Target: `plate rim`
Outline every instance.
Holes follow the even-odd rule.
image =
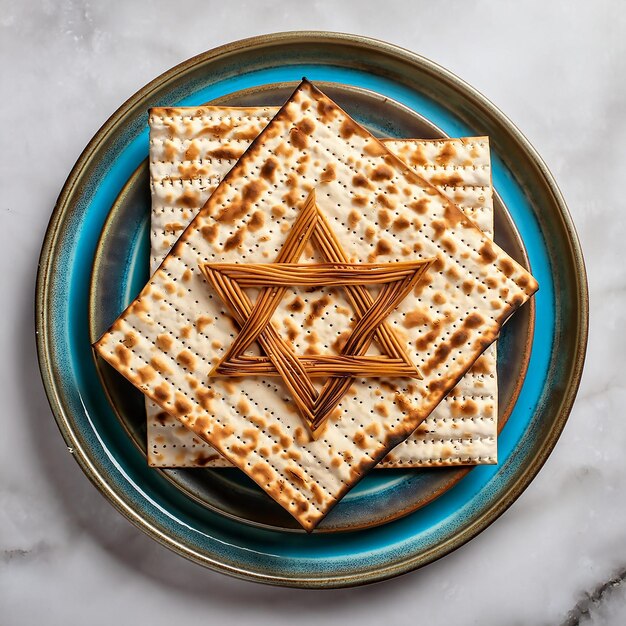
[[[220,46],[192,57],[159,75],[125,101],[99,129],[81,153],[62,188],[49,221],[41,249],[36,282],[35,307],[35,326],[37,353],[42,380],[51,409],[69,451],[87,476],[115,507],[133,523],[162,544],[196,562],[234,576],[272,584],[303,587],[340,587],[360,585],[393,577],[421,567],[457,549],[491,524],[520,496],[541,469],[554,447],[568,418],[581,381],[588,337],[588,292],[585,265],[578,236],[561,191],[544,161],[524,135],[499,109],[477,90],[455,75],[427,58],[398,46],[364,36],[326,31],[288,31],[243,39]],[[576,287],[576,337],[570,375],[551,428],[541,446],[509,490],[470,524],[449,539],[411,557],[380,566],[376,570],[338,575],[326,574],[319,577],[274,575],[228,564],[195,550],[159,528],[125,502],[100,473],[82,446],[61,399],[50,356],[53,333],[47,332],[50,315],[48,284],[55,246],[64,220],[73,208],[67,201],[80,182],[93,153],[123,118],[156,88],[206,62],[238,52],[259,50],[269,45],[304,43],[340,43],[357,48],[368,47],[381,54],[417,67],[432,74],[449,87],[463,91],[465,97],[505,128],[519,147],[539,171],[559,213],[571,253]]]

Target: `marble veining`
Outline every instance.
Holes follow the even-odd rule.
[[[615,620],[615,624],[623,614],[623,606],[626,600],[626,587],[624,583],[626,579],[626,568],[615,576],[604,582],[591,592],[587,592],[582,600],[568,613],[568,617],[562,622],[562,626],[578,626],[584,624],[599,623],[602,619],[606,623],[610,620]]]
[[[2,322],[0,326],[0,375],[3,404],[0,444],[0,623],[14,625],[39,623],[58,624],[98,624],[144,622],[156,625],[184,622],[282,624],[341,624],[534,624],[626,624],[626,414],[626,333],[626,278],[622,259],[626,230],[622,184],[626,141],[626,8],[616,0],[597,3],[530,0],[519,4],[480,0],[470,3],[393,1],[384,3],[312,0],[304,13],[297,3],[207,2],[89,2],[82,0],[0,1],[0,57],[2,64],[0,155],[3,189],[0,200]],[[194,54],[232,40],[259,33],[305,28],[356,32],[388,40],[434,59],[477,87],[513,119],[545,158],[566,196],[586,254],[591,296],[590,349],[578,400],[557,448],[528,490],[493,526],[458,551],[422,570],[388,582],[361,589],[319,592],[267,588],[207,572],[162,548],[126,521],[98,494],[73,461],[56,428],[40,384],[34,345],[32,313],[36,264],[47,221],[65,177],[92,134],[128,96],[162,71]]]

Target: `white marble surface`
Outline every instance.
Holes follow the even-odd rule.
[[[495,0],[467,2],[307,2],[305,10],[295,2],[96,2],[56,0],[0,1],[0,166],[2,185],[0,196],[0,249],[2,425],[0,437],[0,624],[37,624],[217,623],[258,625],[374,623],[401,624],[626,624],[626,437],[626,335],[623,331],[626,311],[624,171],[626,136],[626,9],[621,2],[499,2]],[[460,550],[417,573],[371,587],[333,592],[311,592],[269,588],[239,581],[206,571],[174,555],[131,526],[97,493],[68,454],[52,418],[40,384],[34,349],[32,309],[36,262],[48,218],[63,181],[88,139],[123,100],[162,71],[198,52],[249,35],[301,27],[356,32],[385,39],[431,57],[479,88],[518,124],[548,162],[564,192],[583,242],[589,273],[592,321],[587,366],[576,406],[556,450],[529,489],[492,527]]]

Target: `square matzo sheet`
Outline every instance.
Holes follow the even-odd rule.
[[[150,112],[150,177],[152,204],[151,251],[151,273],[155,272],[181,233],[195,216],[224,177],[279,109],[268,107],[244,107],[199,106],[201,107],[153,108]],[[378,464],[376,468],[424,467],[497,463],[498,396],[495,341],[433,412],[410,437],[396,447]],[[431,140],[383,140],[385,144],[421,176],[453,200],[489,237],[493,239],[493,204],[489,144],[487,136],[459,139]],[[148,464],[155,467],[232,467],[231,463],[177,419],[163,411],[155,402],[146,399]],[[438,320],[419,315],[406,318],[403,323],[407,333],[430,329]],[[392,212],[381,203],[370,209],[378,214],[385,230],[389,228]]]
[[[493,243],[461,210],[305,80],[223,180],[133,303],[94,346],[99,354],[165,411],[173,415],[252,478],[308,530],[312,530],[340,498],[396,445],[408,437],[455,385],[498,334],[504,321],[538,289],[534,278]],[[271,262],[281,247],[302,203],[315,188],[319,208],[329,221],[351,262],[394,262],[414,259],[437,258],[424,280],[387,320],[406,342],[406,348],[423,375],[423,380],[356,380],[317,440],[310,436],[279,381],[209,379],[207,375],[237,333],[217,298],[202,278],[197,264],[205,262]],[[317,310],[340,321],[315,325],[315,341],[302,340],[312,346],[332,346],[339,337],[333,329],[350,326],[350,310],[339,296],[316,293]],[[439,320],[437,326],[412,334],[402,331],[406,317],[421,315]],[[284,315],[285,327],[305,328],[308,322],[299,306]],[[370,208],[385,203],[393,217],[386,234],[379,215]]]

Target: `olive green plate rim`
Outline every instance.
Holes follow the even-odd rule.
[[[37,349],[43,383],[56,421],[70,451],[88,477],[113,505],[133,523],[161,543],[194,561],[235,576],[276,584],[310,587],[336,587],[358,585],[399,575],[436,560],[466,543],[502,515],[526,488],[542,467],[555,446],[572,408],[582,375],[588,336],[588,291],[584,260],[576,231],[562,194],[543,160],[531,144],[506,116],[475,89],[450,72],[424,57],[388,43],[356,35],[317,31],[294,31],[249,38],[225,45],[196,56],[174,67],[152,81],[127,100],[98,131],[79,157],[60,194],[49,222],[42,247],[36,286],[35,311]],[[516,146],[534,165],[559,213],[558,217],[566,233],[576,288],[575,326],[571,329],[575,338],[574,357],[568,369],[570,373],[568,383],[556,412],[554,423],[542,445],[506,494],[463,529],[448,540],[411,558],[389,564],[372,576],[360,574],[314,580],[263,576],[250,571],[234,569],[191,549],[146,520],[112,489],[83,448],[63,404],[51,365],[51,346],[53,339],[47,327],[50,316],[50,303],[47,296],[54,250],[71,194],[81,183],[85,169],[103,141],[137,106],[139,102],[164,84],[188,73],[200,64],[242,51],[260,51],[267,45],[293,44],[296,40],[320,45],[336,43],[371,49],[394,60],[415,66],[434,76],[443,84],[463,94],[465,99],[500,126],[505,127]]]

